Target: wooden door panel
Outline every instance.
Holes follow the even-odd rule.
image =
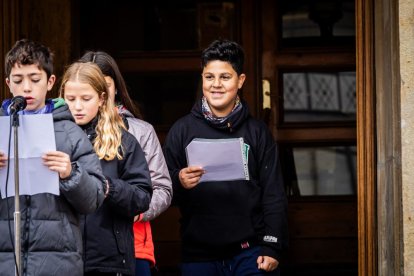
[[[357,235],[356,207],[355,200],[351,201],[343,202],[299,202],[289,201],[289,225],[290,233],[295,235],[295,238],[301,239],[318,238],[325,238],[329,239],[338,238],[355,238]]]
[[[357,247],[356,238],[357,240],[356,205],[354,200],[341,202],[320,202],[316,201],[310,202],[289,202],[289,231],[290,235],[289,248],[285,261],[285,264],[290,271],[288,275],[307,275],[299,271],[304,267],[312,267],[315,272],[318,266],[321,272],[328,266],[331,270],[334,266],[340,267],[337,271],[343,271],[344,267],[352,268],[356,270]]]
[[[307,29],[318,28],[309,24],[315,7],[319,5],[325,9],[335,8],[324,1],[305,1],[293,0],[288,2],[280,1],[264,0],[261,7],[262,55],[262,77],[270,82],[271,109],[268,124],[280,146],[288,148],[293,146],[310,147],[315,145],[319,147],[355,145],[357,136],[355,119],[347,122],[330,122],[321,120],[311,121],[285,122],[283,117],[286,113],[284,107],[285,93],[291,93],[288,98],[295,97],[296,90],[284,89],[284,72],[302,74],[306,72],[316,72],[321,71],[334,74],[343,71],[355,71],[356,66],[355,43],[352,43],[352,37],[338,39],[323,37],[322,33],[323,23],[320,22],[321,36],[317,38],[317,32],[309,36],[305,30],[302,37],[295,36],[304,21]],[[356,275],[358,267],[358,230],[357,197],[354,190],[352,194],[344,197],[311,195],[305,196],[289,196],[288,201],[289,237],[289,249],[281,263],[283,275]],[[298,179],[297,170],[301,164],[290,161],[288,155],[281,155],[281,162],[286,178],[287,191],[292,191],[291,185],[324,181],[319,178],[329,166],[318,167],[318,160],[310,159],[314,163],[307,172],[308,179]],[[292,37],[285,36],[282,30],[283,24],[292,22]],[[310,97],[323,97],[323,94],[312,94],[310,89],[303,93]],[[352,12],[352,1],[341,1],[348,7],[346,12]],[[310,87],[308,82],[304,86],[296,86],[301,89]],[[302,112],[309,108],[309,115],[313,114],[310,107],[304,107]],[[354,173],[357,169],[353,167],[348,173]],[[342,44],[338,41],[349,41]],[[285,43],[287,37],[290,43]],[[307,5],[312,8],[306,10]]]

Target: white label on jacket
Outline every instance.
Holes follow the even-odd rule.
[[[265,242],[277,243],[278,239],[276,237],[267,235],[268,236],[264,236],[263,239]]]

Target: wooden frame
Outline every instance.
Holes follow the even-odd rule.
[[[19,34],[19,1],[0,1],[0,16],[1,20],[0,37],[0,60],[1,64],[0,69],[0,76],[1,80],[0,91],[0,102],[5,99],[10,97],[9,90],[4,80],[6,76],[4,69],[4,59],[6,54],[14,44]]]
[[[401,131],[400,71],[399,56],[399,24],[398,1],[375,0],[375,6],[371,9],[375,15],[374,21],[375,51],[375,95],[377,111],[376,120],[376,139],[377,146],[376,165],[377,176],[376,183],[377,193],[376,218],[377,216],[378,275],[404,275],[403,252],[402,198]]]
[[[373,24],[374,4],[372,0],[356,0],[356,17],[357,23],[356,25],[357,47],[356,51],[357,55],[357,142],[358,184],[358,274],[361,276],[365,275],[369,276],[373,276],[377,275],[377,262],[376,209],[375,186],[376,176],[375,172],[376,168],[375,159],[375,124],[374,65]]]

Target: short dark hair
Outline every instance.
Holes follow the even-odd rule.
[[[44,70],[46,72],[48,79],[53,73],[53,54],[51,50],[47,47],[37,42],[26,39],[22,39],[17,41],[10,51],[6,54],[5,61],[5,72],[7,77],[9,77],[12,69],[15,64],[26,65],[30,65],[34,64],[38,66],[40,70]]]
[[[115,60],[107,53],[103,51],[87,51],[79,60],[79,62],[90,62],[94,63],[99,67],[102,72],[104,76],[110,76],[114,81],[116,89],[118,93],[115,97],[116,101],[120,101],[125,107],[129,111],[137,118],[142,118],[139,108],[135,105],[133,101],[130,97],[123,77]]]
[[[244,52],[242,47],[237,43],[233,41],[225,40],[215,40],[205,49],[203,51],[201,57],[201,64],[203,69],[210,61],[218,60],[222,61],[229,62],[237,73],[239,75],[243,73],[244,57]]]

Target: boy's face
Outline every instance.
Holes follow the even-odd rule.
[[[202,71],[203,94],[206,98],[212,112],[218,117],[223,117],[228,115],[234,107],[238,91],[242,86],[246,76],[243,74],[238,75],[230,63],[218,60],[208,62]]]
[[[36,64],[26,65],[21,65],[16,63],[13,67],[10,74],[8,78],[6,78],[6,83],[14,97],[17,96],[22,96],[26,98],[27,104],[26,110],[32,111],[42,109],[45,105],[45,101],[47,92],[51,90],[54,84],[55,80],[55,76],[52,74],[48,80],[47,75],[44,70],[40,70]]]

